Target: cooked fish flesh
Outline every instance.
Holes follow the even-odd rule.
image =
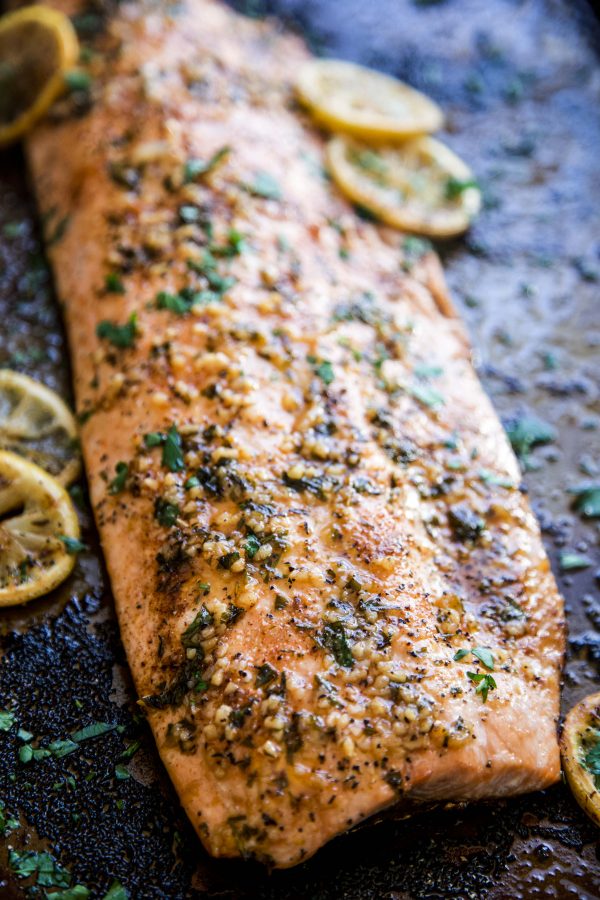
[[[213,0],[183,0],[177,3],[121,3],[96,41],[89,94],[65,100],[27,142],[27,154],[69,339],[84,456],[95,512],[129,664],[159,752],[193,825],[210,854],[252,857],[281,868],[300,862],[333,837],[386,807],[506,796],[551,785],[560,776],[556,726],[563,641],[563,608],[510,445],[475,374],[465,330],[453,311],[436,257],[420,242],[382,228],[356,214],[323,174],[323,138],[294,103],[291,81],[308,54],[299,40],[266,23],[247,20]]]

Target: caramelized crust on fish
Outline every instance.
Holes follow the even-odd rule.
[[[185,0],[176,4],[122,4],[96,42],[89,96],[71,96],[28,141],[27,151],[60,300],[64,306],[88,478],[127,655],[158,749],[193,825],[212,855],[254,857],[281,868],[300,862],[334,836],[390,804],[501,797],[545,787],[559,776],[556,724],[564,613],[513,453],[472,367],[468,341],[446,294],[438,263],[420,242],[388,231],[355,215],[323,173],[323,138],[295,105],[290,81],[308,54],[300,42],[268,24],[247,20],[211,0]]]

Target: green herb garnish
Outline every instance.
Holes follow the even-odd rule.
[[[556,431],[551,425],[535,417],[524,415],[508,421],[505,426],[508,437],[515,452],[521,459],[525,459],[534,446],[554,441],[556,437]]]
[[[116,347],[122,349],[132,347],[138,334],[137,319],[137,314],[133,312],[126,323],[122,325],[106,320],[99,323],[96,328],[96,333],[99,338],[107,340]]]
[[[117,729],[116,723],[94,722],[71,734],[71,739],[75,742],[79,743],[87,740],[92,739]]]
[[[320,634],[318,641],[323,647],[331,652],[335,659],[337,664],[346,668],[352,668],[354,664],[354,660],[346,637],[344,625],[340,622],[326,624]]]
[[[88,545],[77,539],[62,535],[60,535],[59,538],[63,544],[67,552],[68,553],[74,555],[89,549]]]
[[[125,294],[125,286],[117,274],[113,273],[110,273],[105,276],[105,290],[110,293]]]
[[[273,681],[277,679],[278,675],[277,671],[267,663],[266,663],[258,667],[255,682],[255,687],[263,687],[269,684]]]
[[[567,552],[560,553],[559,561],[562,572],[584,569],[593,565],[593,560],[587,556],[579,554]]]
[[[483,702],[487,701],[488,694],[490,690],[496,689],[497,685],[494,679],[491,675],[487,674],[470,672],[468,670],[467,674],[468,678],[476,685],[476,693],[481,693]]]
[[[258,551],[260,547],[260,541],[254,535],[250,535],[244,545],[245,552],[247,557],[251,559],[255,556]]]
[[[15,715],[13,711],[7,710],[0,710],[0,731],[6,732],[10,730],[15,721]]]
[[[457,651],[453,657],[454,661],[460,661],[470,654],[477,658],[482,664],[486,668],[492,671],[494,670],[494,657],[492,652],[490,649],[482,647],[475,647],[477,648],[469,649],[463,648]]]
[[[189,183],[202,178],[217,168],[220,163],[228,156],[231,151],[231,147],[225,146],[214,153],[208,160],[204,160],[197,158],[193,158],[187,161],[184,167],[184,183]]]
[[[65,83],[68,89],[73,92],[89,91],[92,83],[92,77],[87,73],[78,69],[67,71],[64,76]]]
[[[466,190],[473,188],[477,189],[480,187],[475,179],[465,179],[463,180],[452,177],[446,182],[445,193],[445,199],[454,200],[461,196]]]
[[[279,184],[273,176],[266,172],[258,172],[255,177],[252,183],[244,184],[243,186],[251,195],[262,198],[277,200],[281,199],[281,189]]]
[[[115,477],[110,481],[108,489],[110,494],[113,495],[120,493],[124,490],[126,481],[129,473],[129,465],[125,462],[121,461],[116,463],[115,469],[116,473]]]
[[[583,484],[569,489],[569,493],[574,496],[573,507],[585,518],[596,518],[600,517],[600,484]]]
[[[178,472],[185,468],[182,449],[182,440],[175,424],[173,424],[167,433],[164,440],[162,458],[162,464],[172,472]]]
[[[175,504],[169,502],[159,496],[155,501],[154,506],[154,515],[160,525],[167,527],[171,527],[174,525],[179,514],[179,507]]]

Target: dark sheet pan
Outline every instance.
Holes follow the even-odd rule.
[[[275,0],[244,5],[250,14],[273,12],[301,28],[318,51],[354,58],[400,75],[435,97],[448,112],[448,140],[473,166],[485,192],[485,210],[467,239],[442,249],[450,286],[471,331],[480,375],[504,420],[531,413],[555,425],[557,440],[532,452],[524,480],[543,526],[545,541],[567,601],[570,636],[564,693],[565,706],[600,686],[599,521],[584,521],[570,509],[567,487],[583,480],[600,481],[600,64],[600,27],[583,0],[337,0]],[[461,898],[600,897],[599,836],[563,786],[524,798],[420,814],[409,821],[387,820],[336,840],[303,866],[270,875],[252,864],[210,861],[195,838],[164,775],[145,724],[136,711],[107,582],[85,497],[77,496],[90,550],[81,555],[74,577],[51,596],[20,610],[0,612],[0,708],[14,707],[19,725],[42,740],[57,739],[92,721],[117,723],[120,728],[85,744],[78,754],[23,764],[18,760],[19,737],[0,731],[0,797],[6,815],[20,824],[0,840],[0,897],[46,896],[43,888],[9,873],[8,850],[44,849],[95,897],[101,897],[115,878],[128,888],[131,898],[234,897],[245,898]],[[67,352],[18,151],[0,154],[0,364],[37,376],[69,397]],[[590,556],[596,563],[577,573],[560,573],[559,555],[566,550]],[[119,756],[136,739],[142,746],[130,761]]]

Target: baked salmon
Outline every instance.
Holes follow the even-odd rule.
[[[124,3],[109,17],[90,57],[91,84],[60,105],[27,142],[27,155],[68,334],[85,463],[127,658],[162,759],[203,845],[214,855],[252,857],[279,868],[297,864],[334,836],[386,807],[506,796],[546,787],[560,776],[556,733],[564,611],[510,445],[473,369],[468,339],[452,308],[437,260],[422,244],[358,217],[323,174],[323,139],[294,103],[291,81],[308,54],[300,40],[208,0],[184,0],[175,4]]]

